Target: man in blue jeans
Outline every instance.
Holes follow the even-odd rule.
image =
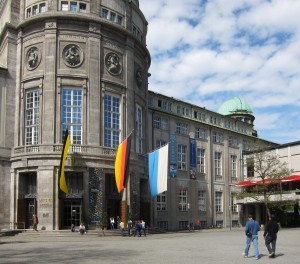
[[[257,260],[259,259],[258,242],[258,231],[260,231],[260,227],[257,221],[253,220],[253,218],[252,214],[249,214],[248,216],[248,220],[246,224],[245,231],[246,237],[247,235],[246,243],[246,247],[243,254],[246,259],[248,256],[249,251],[251,243],[252,241],[253,243],[255,258]]]

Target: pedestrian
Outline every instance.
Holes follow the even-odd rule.
[[[125,226],[123,221],[121,221],[119,225],[121,231],[121,235],[124,236],[124,230]]]
[[[79,227],[79,233],[82,235],[86,233],[86,229],[84,224],[82,222]]]
[[[141,235],[143,233],[146,238],[146,226],[144,220],[141,220]]]
[[[245,230],[246,238],[247,236],[246,243],[246,247],[243,254],[246,259],[248,256],[249,251],[251,243],[252,241],[253,243],[255,258],[257,260],[259,259],[258,242],[258,231],[260,231],[260,227],[257,221],[254,220],[252,214],[249,214],[248,216],[248,220],[246,224]]]
[[[196,224],[198,231],[201,227],[201,222],[199,218],[196,223]]]
[[[38,232],[37,228],[38,222],[38,218],[36,214],[33,214],[33,230],[37,232]]]
[[[276,257],[275,256],[276,244],[277,239],[277,235],[279,228],[278,229],[278,224],[274,216],[275,215],[271,215],[268,222],[266,223],[264,232],[263,236],[265,240],[265,244],[269,253],[269,257],[272,258]]]
[[[139,222],[137,221],[135,221],[134,230],[134,238],[136,236],[139,231]]]
[[[129,219],[127,223],[128,235],[130,238],[131,236],[131,231],[133,224],[131,219]]]
[[[114,222],[114,217],[110,217],[110,229],[114,229],[115,221]]]

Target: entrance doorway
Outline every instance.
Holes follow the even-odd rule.
[[[35,199],[27,199],[27,213],[26,226],[29,226],[27,227],[32,228],[33,226],[33,214],[37,213],[36,212],[35,207]]]
[[[82,210],[81,199],[76,199],[72,200],[64,200],[63,205],[62,224],[62,228],[70,228],[73,223],[77,228],[79,226],[82,218]]]

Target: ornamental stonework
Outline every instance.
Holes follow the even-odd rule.
[[[122,71],[122,64],[119,57],[116,53],[110,52],[105,57],[105,65],[109,73],[113,75],[119,75]]]
[[[69,44],[63,48],[62,57],[64,62],[66,66],[71,67],[73,68],[78,67],[83,63],[84,56],[82,51],[80,47],[77,45],[73,44]]]
[[[141,87],[143,81],[142,78],[142,73],[140,69],[137,69],[136,72],[136,77],[135,75],[137,86],[140,87]]]
[[[41,61],[41,54],[40,50],[36,47],[30,47],[26,54],[26,65],[27,69],[31,71],[32,70],[36,69],[39,65]]]

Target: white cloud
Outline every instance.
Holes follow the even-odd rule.
[[[140,7],[149,23],[147,43],[152,58],[151,73],[149,89],[203,106],[216,112],[221,104],[232,96],[238,95],[244,97],[253,109],[256,116],[255,124],[260,135],[267,135],[264,131],[273,129],[272,134],[276,142],[284,143],[289,133],[275,133],[276,129],[289,131],[296,120],[299,124],[300,114],[300,86],[300,25],[299,21],[300,1],[296,0],[234,0],[226,1],[212,0],[206,1],[202,0],[140,0]],[[289,107],[296,113],[291,123]],[[282,114],[284,108],[286,115]]]

